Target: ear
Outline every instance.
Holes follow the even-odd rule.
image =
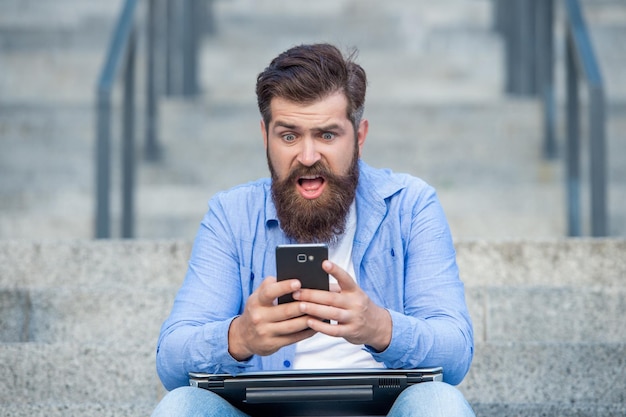
[[[359,125],[359,127],[357,133],[357,144],[359,151],[359,156],[361,156],[361,152],[367,136],[369,127],[369,123],[367,119],[362,119]]]
[[[267,135],[267,131],[264,120],[262,119],[261,118],[260,125],[265,149],[267,152],[268,140]]]

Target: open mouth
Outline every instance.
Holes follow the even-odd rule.
[[[315,199],[321,195],[325,187],[326,182],[324,177],[315,175],[310,175],[306,176],[298,177],[297,184],[297,188],[300,193],[304,198],[309,199]]]

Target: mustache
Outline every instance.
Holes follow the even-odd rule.
[[[334,175],[327,166],[320,161],[310,166],[305,166],[300,163],[292,169],[287,178],[287,182],[293,182],[297,181],[300,177],[307,176],[317,176],[325,178],[325,179],[334,178]]]

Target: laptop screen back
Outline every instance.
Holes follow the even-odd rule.
[[[429,381],[441,381],[443,376],[441,367],[409,370],[369,369],[353,370],[322,370],[279,372],[264,372],[244,373],[236,375],[190,373],[190,385],[210,390],[228,400],[233,405],[252,416],[263,416],[386,415],[398,395],[405,389],[414,384]]]

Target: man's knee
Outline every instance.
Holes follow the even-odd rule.
[[[152,417],[168,417],[172,416],[191,417],[228,416],[246,416],[226,401],[217,395],[207,390],[189,386],[185,386],[176,389],[168,393],[160,402],[152,414]]]
[[[390,411],[389,416],[396,417],[422,417],[457,416],[466,417],[475,416],[471,408],[460,391],[451,385],[441,382],[428,382],[414,385],[403,391],[397,399]]]

